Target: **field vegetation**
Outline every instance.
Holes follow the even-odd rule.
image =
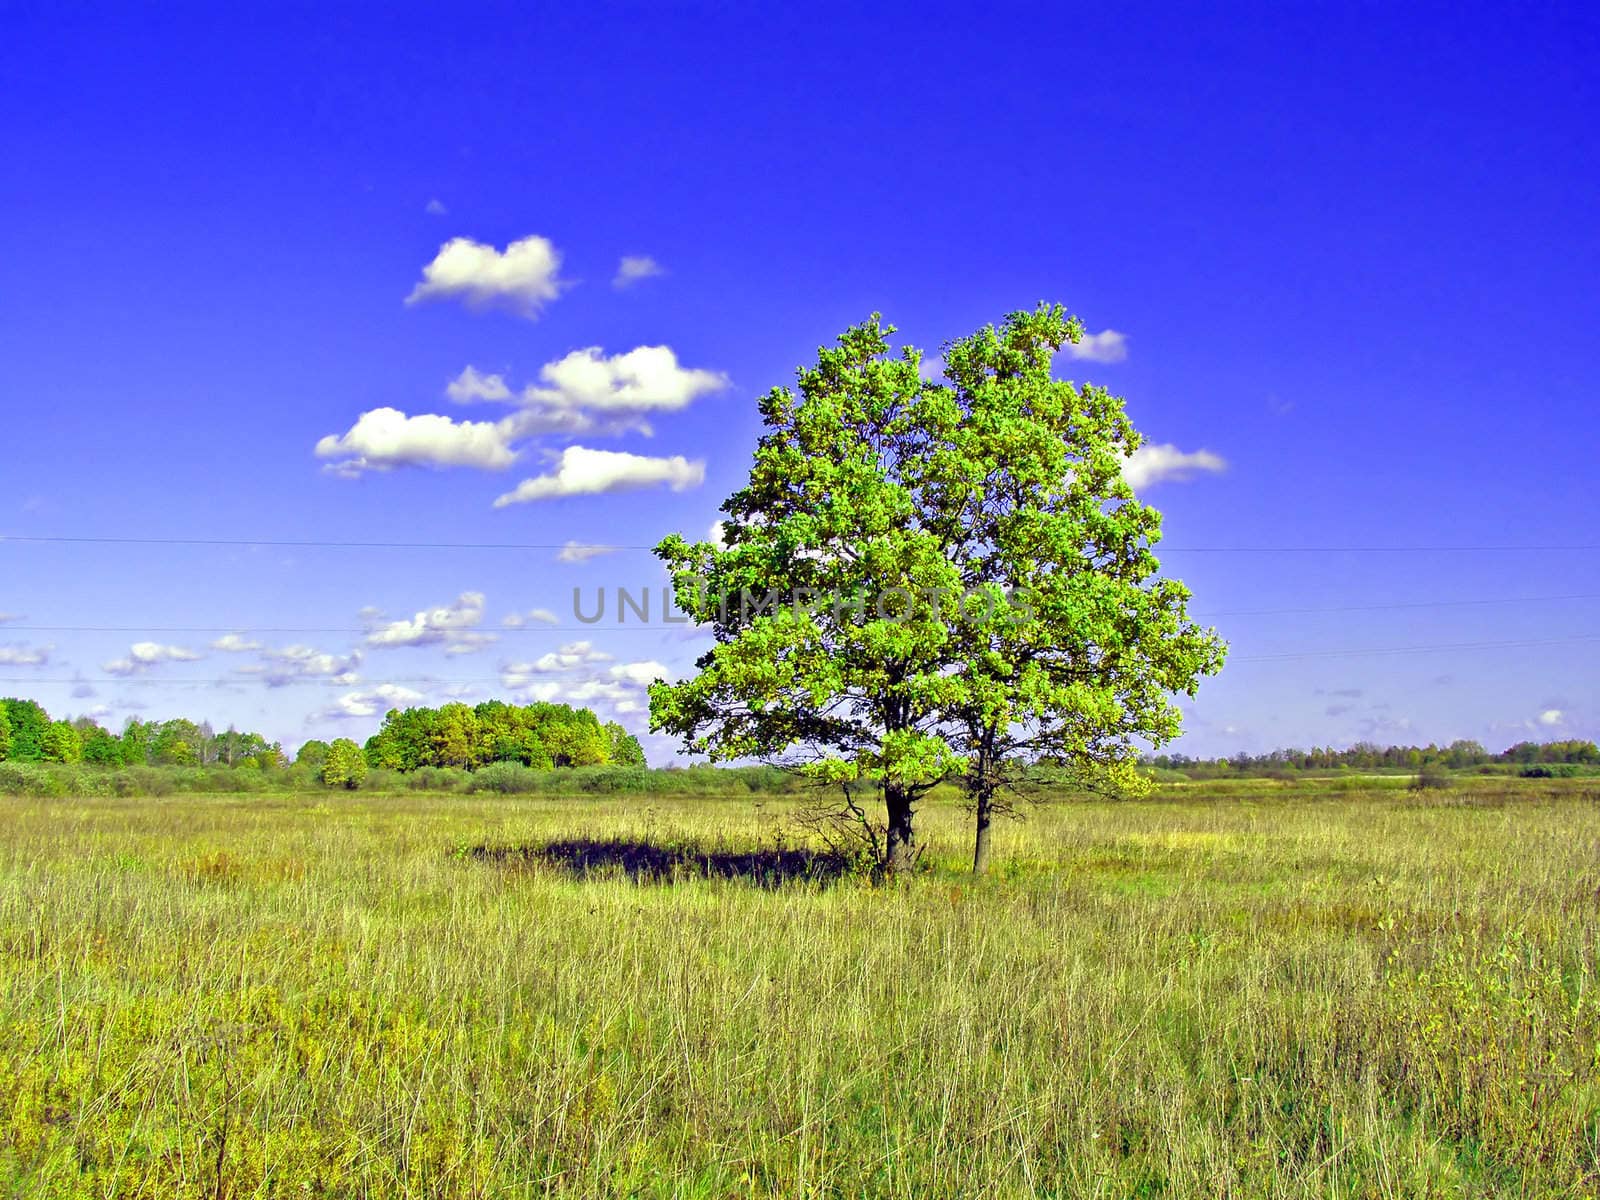
[[[1134,804],[1065,797],[997,827],[997,868],[984,880],[968,876],[972,817],[947,797],[926,805],[923,868],[884,884],[794,837],[794,797],[384,792],[0,799],[0,1078],[0,1175],[9,1194],[51,1196],[1375,1196],[1592,1195],[1600,1185],[1600,996],[1596,990],[1600,797],[1592,780],[1455,779],[1451,788],[1418,790],[1399,778],[1322,783],[1239,780],[1170,786]]]

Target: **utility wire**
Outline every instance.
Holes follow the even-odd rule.
[[[329,634],[365,636],[373,632],[371,627],[252,626],[144,625],[52,625],[11,623],[0,625],[0,632],[215,634]],[[1278,615],[1303,615],[1470,606],[1503,605],[1600,600],[1600,593],[1579,593],[1561,595],[1421,601],[1363,605],[1227,610],[1192,613],[1191,617],[1208,619],[1228,617]],[[533,623],[481,631],[512,634],[567,633],[665,632],[672,628],[687,627],[684,622],[611,625],[595,622],[581,625],[554,625]]]
[[[394,677],[338,683],[329,678],[301,676],[275,677],[253,673],[226,677],[169,679],[140,676],[92,677],[0,677],[0,684],[135,684],[143,686],[212,686],[271,681],[269,686],[276,687],[307,684],[365,690],[387,685],[424,684],[431,686],[505,685],[501,677],[442,678],[431,676]],[[1417,653],[1552,646],[1600,641],[1600,632],[1558,638],[1442,643],[1423,645],[1286,652],[1231,657],[1229,662],[1275,662],[1307,659],[1382,656]],[[558,672],[511,672],[506,673],[519,677]]]
[[[610,543],[557,543],[346,541],[302,539],[231,539],[217,538],[8,535],[0,534],[0,542],[39,544],[94,544],[115,545],[357,549],[553,551],[571,549],[610,552],[654,550],[654,545]],[[1600,550],[1600,543],[1588,544],[1375,545],[1269,546],[1166,546],[1158,544],[1153,549],[1167,553],[1221,554],[1464,553],[1556,552],[1590,552]]]

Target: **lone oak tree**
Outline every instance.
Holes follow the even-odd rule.
[[[1081,327],[1055,307],[1020,313],[945,348],[944,385],[924,389],[918,420],[924,443],[918,492],[925,527],[937,534],[960,571],[968,596],[1015,597],[1003,620],[958,621],[948,741],[964,759],[963,781],[976,818],[973,871],[989,867],[991,818],[1008,806],[1001,797],[1027,764],[1047,763],[1066,768],[1078,785],[1128,795],[1149,786],[1137,767],[1143,743],[1159,746],[1178,735],[1182,716],[1170,697],[1195,693],[1201,677],[1220,671],[1226,648],[1214,630],[1198,628],[1187,616],[1188,589],[1176,580],[1157,577],[1161,514],[1135,497],[1120,468],[1140,442],[1119,398],[1099,387],[1053,380],[1051,361],[1064,344],[1081,336]]]
[[[669,536],[655,550],[669,568],[679,609],[712,629],[716,642],[690,680],[651,687],[652,728],[682,736],[686,750],[716,758],[784,759],[828,780],[873,779],[881,785],[887,815],[882,865],[893,874],[916,861],[916,803],[940,780],[962,775],[979,814],[978,865],[986,858],[988,822],[1008,766],[1032,758],[1131,772],[1133,735],[1164,741],[1177,730],[1177,712],[1165,698],[1221,665],[1221,642],[1186,622],[1182,585],[1153,579],[1160,516],[1131,497],[1120,463],[1139,443],[1115,396],[1050,379],[1050,357],[1083,330],[1058,307],[1039,307],[949,347],[945,384],[923,380],[918,350],[892,355],[878,316],[851,329],[799,374],[799,394],[777,387],[760,401],[765,424],[747,486],[727,499],[721,546]]]

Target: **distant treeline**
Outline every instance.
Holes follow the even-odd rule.
[[[120,734],[110,732],[91,718],[54,719],[34,700],[0,698],[0,762],[86,764],[109,767],[140,766],[220,766],[274,769],[289,765],[279,745],[258,734],[229,729],[218,734],[211,725],[180,718],[155,723],[129,718]]]
[[[510,704],[495,700],[472,706],[456,702],[437,709],[422,707],[389,710],[378,733],[365,743],[364,754],[369,767],[408,772],[423,767],[450,767],[471,770],[500,762],[517,763],[536,770],[601,765],[644,767],[647,761],[639,741],[616,722],[602,724],[593,711],[556,703]]]
[[[1240,752],[1227,758],[1206,759],[1180,754],[1162,754],[1148,757],[1147,764],[1163,771],[1178,771],[1195,778],[1231,772],[1250,773],[1351,769],[1416,771],[1429,766],[1458,770],[1494,767],[1505,769],[1559,766],[1583,767],[1600,765],[1600,750],[1593,741],[1568,740],[1545,742],[1522,741],[1495,755],[1475,740],[1458,740],[1446,746],[1382,746],[1369,742],[1359,742],[1346,749],[1324,748],[1275,750],[1258,756]]]
[[[361,748],[349,739],[307,741],[300,749],[292,765],[332,783],[355,786],[370,768],[407,774],[424,768],[475,769],[497,763],[515,763],[533,771],[592,766],[645,767],[646,759],[639,741],[616,722],[602,723],[593,711],[550,702],[519,706],[491,700],[473,707],[457,703],[434,709],[421,707],[390,710],[379,731]],[[219,733],[208,723],[179,718],[158,722],[129,719],[119,735],[89,718],[54,719],[35,700],[0,699],[0,762],[104,767],[212,767],[275,772],[292,766],[280,745],[259,734],[229,729]]]

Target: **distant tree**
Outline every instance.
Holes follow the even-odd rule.
[[[432,726],[430,762],[434,765],[449,767],[470,768],[478,764],[479,727],[477,715],[471,707],[461,703],[450,703],[438,710]]]
[[[634,767],[643,767],[647,765],[647,760],[641,745],[636,737],[630,734],[617,722],[611,722],[604,727],[610,743],[609,761],[612,765]]]
[[[348,789],[355,789],[365,777],[368,771],[368,765],[361,748],[348,738],[340,738],[331,743],[322,770],[322,781],[331,786],[342,786]]]
[[[295,760],[296,765],[303,766],[319,772],[326,763],[330,749],[328,743],[317,739],[310,739],[300,747]]]
[[[43,736],[43,761],[71,764],[81,762],[84,755],[83,740],[77,729],[69,722],[62,720],[50,723]]]
[[[380,731],[367,742],[366,751],[369,764],[376,767],[406,772],[431,764],[433,752],[432,729],[437,716],[434,710],[426,708],[407,708],[389,710]]]
[[[101,766],[119,766],[125,763],[123,741],[96,723],[90,721],[78,727],[83,743],[83,760],[88,763]]]
[[[121,738],[123,745],[123,761],[130,765],[145,765],[151,761],[151,747],[157,728],[152,724],[143,722],[136,718],[129,718],[126,723]]]
[[[33,700],[9,698],[0,701],[0,707],[5,708],[10,728],[10,740],[7,757],[18,762],[42,762],[45,755],[45,740],[51,721],[45,710]]]
[[[161,723],[157,728],[150,745],[150,760],[158,765],[194,765],[201,762],[205,737],[202,728],[194,722],[184,718],[176,718]]]
[[[11,729],[9,711],[4,702],[0,702],[0,761],[6,760],[9,755],[11,744]]]
[[[564,705],[538,705],[535,728],[540,742],[556,766],[580,766],[603,765],[608,761],[611,748],[610,740],[595,714],[589,709],[574,709]]]

